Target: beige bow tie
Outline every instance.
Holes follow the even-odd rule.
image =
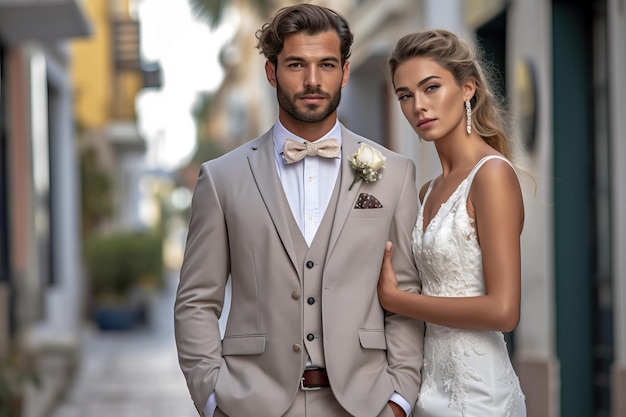
[[[318,156],[326,158],[338,158],[340,155],[340,149],[338,139],[330,138],[325,140],[313,142],[308,141],[302,142],[289,139],[286,139],[283,150],[283,158],[285,163],[288,164],[299,161],[306,156]]]

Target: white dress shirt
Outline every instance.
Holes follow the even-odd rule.
[[[286,139],[290,139],[304,142],[307,141],[289,132],[278,120],[273,128],[273,138],[277,171],[294,217],[308,245],[310,246],[317,231],[330,201],[339,173],[341,162],[341,158],[306,157],[300,161],[285,165],[282,156],[283,147]],[[315,142],[319,142],[331,138],[337,139],[341,147],[341,131],[340,126],[337,121],[330,131]]]

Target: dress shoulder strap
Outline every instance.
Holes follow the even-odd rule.
[[[430,182],[427,190],[424,196],[424,198],[421,204],[422,206],[425,205],[427,199],[433,187],[435,180],[435,178],[432,178]]]
[[[510,161],[502,156],[496,155],[489,155],[482,158],[474,167],[469,174],[466,180],[467,184],[465,190],[465,199],[467,199],[473,180],[476,174],[481,167],[488,161],[492,159],[500,159],[506,162],[514,169],[514,168]]]

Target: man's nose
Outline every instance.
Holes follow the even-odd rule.
[[[311,67],[307,69],[305,79],[305,87],[310,88],[316,88],[320,87],[320,82],[319,69],[316,67]]]

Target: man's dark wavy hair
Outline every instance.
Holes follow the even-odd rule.
[[[277,64],[277,56],[283,49],[285,37],[297,33],[303,32],[312,35],[331,30],[335,30],[340,38],[341,46],[341,65],[352,55],[350,50],[353,42],[353,35],[345,18],[338,13],[326,7],[309,4],[299,4],[282,8],[277,12],[271,21],[266,23],[255,33],[258,40],[257,47],[262,54],[275,65]]]

